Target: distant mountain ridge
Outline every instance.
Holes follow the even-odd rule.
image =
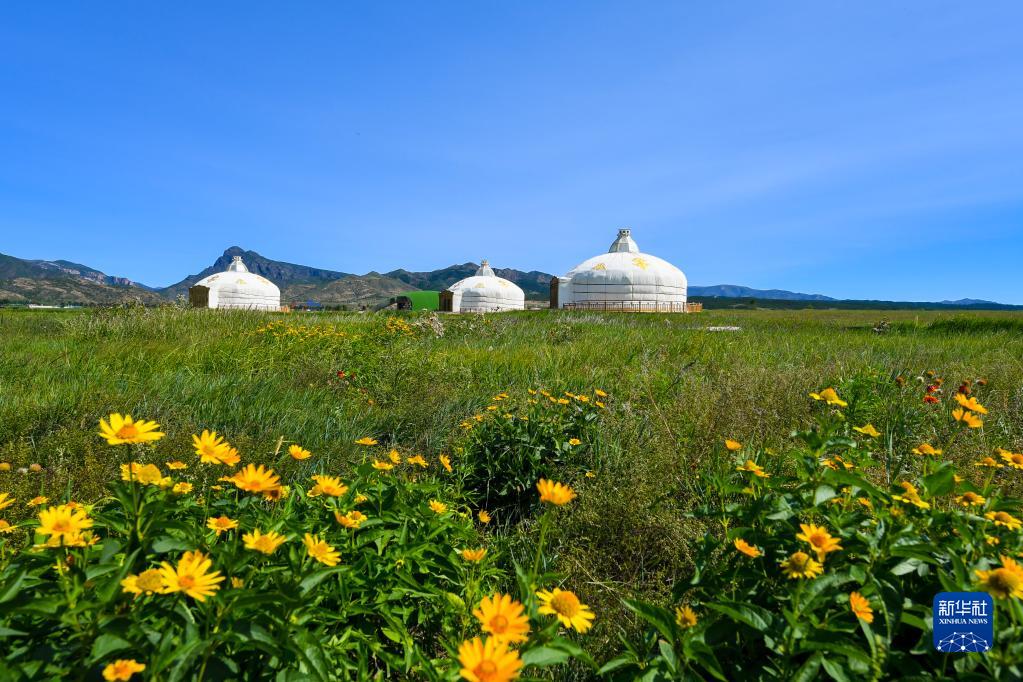
[[[394,270],[383,274],[373,271],[360,275],[274,260],[238,246],[230,246],[204,270],[167,287],[151,288],[123,277],[112,276],[90,267],[65,260],[31,260],[0,254],[0,303],[109,305],[132,301],[155,304],[186,295],[190,286],[208,275],[224,271],[236,256],[241,256],[249,270],[268,278],[280,287],[284,304],[314,301],[326,305],[372,305],[410,290],[441,290],[476,272],[479,264],[468,262],[430,271]],[[776,289],[765,290],[736,285],[723,284],[711,286],[689,285],[689,296],[709,301],[721,299],[721,304],[730,305],[726,301],[756,300],[789,302],[789,307],[798,307],[800,301],[821,308],[831,303],[843,308],[853,304],[895,306],[900,302],[886,301],[848,301],[817,294],[808,294]],[[518,284],[530,299],[546,299],[553,275],[539,271],[523,271],[512,268],[495,268],[495,274]],[[943,301],[928,305],[951,309],[986,309],[1011,310],[1023,307],[965,298],[955,301]],[[922,304],[905,302],[914,307]]]

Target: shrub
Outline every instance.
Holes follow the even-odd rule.
[[[845,402],[831,389],[814,395],[824,406],[813,427],[796,435],[803,446],[785,454],[749,449],[734,441],[727,442],[729,468],[709,468],[703,476],[719,497],[693,514],[716,523],[720,532],[707,536],[699,549],[698,570],[688,583],[675,587],[676,611],[637,601],[627,604],[650,628],[642,639],[628,643],[626,652],[606,665],[603,671],[619,679],[678,679],[696,675],[724,679],[813,679],[826,674],[833,679],[930,678],[952,672],[977,679],[1012,677],[1023,662],[1021,632],[1023,569],[1016,561],[1021,549],[1017,500],[1003,498],[992,482],[994,472],[1003,467],[1023,468],[1023,456],[1002,450],[961,476],[950,462],[941,462],[942,446],[921,441],[909,455],[915,459],[914,473],[890,488],[870,482],[881,467],[872,456],[882,435],[870,424],[857,426],[845,420]],[[990,655],[957,657],[951,662],[931,644],[931,603],[937,592],[985,589],[996,598],[996,641]],[[973,437],[984,406],[960,393],[949,439]]]
[[[598,391],[592,396],[567,392],[560,396],[530,389],[528,398],[523,401],[503,392],[495,396],[485,410],[463,421],[460,426],[466,434],[459,451],[465,464],[464,487],[487,508],[504,510],[511,519],[522,513],[532,500],[531,493],[541,478],[554,478],[566,464],[579,462],[585,454],[589,454],[596,423],[605,407],[606,393]]]

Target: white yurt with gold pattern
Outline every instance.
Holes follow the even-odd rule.
[[[552,281],[551,292],[551,308],[619,311],[656,312],[687,312],[687,278],[682,271],[670,263],[653,255],[642,253],[631,236],[631,229],[621,229],[607,253],[595,256],[579,264],[565,275]]]
[[[226,271],[207,276],[189,288],[189,299],[191,304],[196,307],[231,309],[264,310],[275,311],[280,310],[281,291],[273,282],[257,274],[250,272],[240,256],[234,256],[233,260]]]
[[[524,309],[525,296],[522,289],[510,281],[496,275],[485,258],[474,275],[458,281],[441,294],[441,310],[451,312],[471,312],[482,313]]]

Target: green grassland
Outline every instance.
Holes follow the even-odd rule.
[[[592,635],[593,652],[611,651],[619,628],[633,625],[619,598],[638,595],[656,601],[693,570],[694,545],[706,528],[684,514],[706,496],[694,473],[710,459],[724,457],[722,438],[775,449],[788,447],[793,429],[808,423],[813,405],[807,391],[840,385],[917,405],[923,393],[922,373],[934,369],[952,392],[961,380],[985,378],[984,403],[991,412],[982,431],[954,441],[945,456],[963,464],[991,453],[992,443],[1021,448],[1023,436],[1023,314],[916,311],[712,311],[685,316],[534,312],[484,316],[439,316],[439,326],[422,314],[270,314],[185,310],[168,307],[62,312],[0,312],[0,460],[14,467],[0,476],[0,489],[23,499],[38,494],[88,499],[101,495],[104,483],[116,477],[117,465],[96,433],[98,419],[115,410],[158,421],[168,436],[154,446],[162,459],[192,458],[190,435],[208,427],[226,435],[248,461],[269,461],[281,440],[302,443],[330,468],[344,473],[365,457],[353,441],[367,435],[431,455],[456,451],[464,435],[459,423],[482,411],[502,390],[519,399],[530,389],[610,394],[603,414],[577,466],[566,467],[560,477],[581,491],[571,514],[561,515],[551,540],[557,570],[572,577],[579,593],[601,615]],[[528,520],[502,528],[509,557],[527,546],[536,530]],[[867,401],[857,417],[889,433],[885,406]],[[43,466],[42,473],[18,473],[35,462]],[[872,330],[882,318],[891,323],[883,334]],[[740,331],[710,331],[712,326],[739,326]],[[394,317],[409,324],[387,326]],[[883,467],[873,477],[892,476]]]

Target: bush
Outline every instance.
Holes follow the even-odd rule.
[[[813,395],[829,406],[818,417],[814,427],[796,434],[804,446],[784,454],[754,450],[727,441],[729,467],[705,470],[704,482],[717,493],[717,500],[693,513],[716,524],[720,532],[707,536],[699,549],[698,570],[688,583],[675,587],[676,611],[637,601],[627,604],[649,627],[644,638],[629,643],[626,652],[605,666],[603,671],[619,679],[680,679],[696,675],[724,679],[814,679],[825,674],[836,680],[893,678],[930,679],[954,672],[964,679],[1002,679],[1018,675],[1023,659],[1022,629],[1023,568],[1015,560],[1022,548],[1017,500],[1004,498],[992,482],[994,473],[1004,467],[1023,469],[1023,455],[1000,450],[998,459],[988,458],[962,477],[950,462],[941,462],[942,446],[921,442],[913,449],[914,473],[890,488],[870,482],[882,468],[873,455],[882,436],[872,425],[853,426],[844,417],[845,402],[831,391]],[[938,591],[966,591],[983,588],[996,597],[996,639],[991,654],[950,659],[931,645],[931,604]],[[973,437],[985,408],[974,399],[959,393],[950,439]]]
[[[499,393],[485,410],[463,421],[460,426],[466,434],[459,450],[465,466],[463,486],[486,508],[503,511],[508,519],[521,515],[533,500],[531,493],[541,478],[556,478],[566,465],[582,461],[583,456],[589,453],[597,421],[605,407],[606,393],[599,390],[592,396],[567,392],[557,397],[550,392],[531,390],[525,400],[513,398],[507,393]]]

